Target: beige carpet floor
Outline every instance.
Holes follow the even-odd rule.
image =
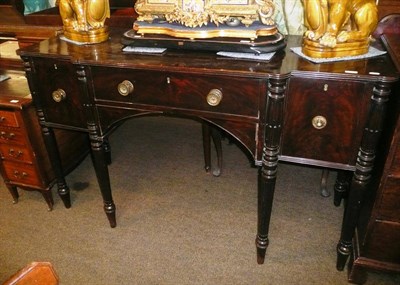
[[[319,193],[321,169],[280,163],[270,230],[270,244],[264,265],[257,265],[255,248],[257,192],[257,169],[251,167],[246,155],[234,144],[223,143],[224,161],[223,175],[218,178],[205,174],[202,150],[200,123],[194,121],[172,118],[147,117],[128,121],[117,130],[110,138],[113,162],[109,169],[117,211],[117,228],[111,229],[102,208],[102,203],[90,157],[84,160],[80,166],[67,176],[72,196],[72,208],[66,210],[53,188],[55,204],[53,212],[48,212],[45,202],[38,192],[20,191],[20,202],[13,205],[11,197],[4,185],[0,183],[0,283],[5,280],[20,268],[33,261],[48,261],[52,263],[63,285],[198,284],[263,284],[268,285],[305,284],[347,284],[346,273],[335,270],[335,248],[339,237],[343,208],[333,206],[332,198],[323,198]],[[378,273],[369,273],[367,284],[400,284],[400,276]],[[332,188],[336,174],[331,171],[328,184]]]

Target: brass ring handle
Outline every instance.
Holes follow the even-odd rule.
[[[323,116],[317,115],[319,116],[315,116],[312,120],[312,124],[315,129],[322,129],[326,127],[327,123],[327,121],[325,117]]]
[[[17,158],[21,156],[23,153],[21,150],[18,150],[17,153],[14,149],[10,148],[12,149],[9,149],[9,156]]]
[[[218,89],[211,89],[206,98],[207,102],[210,106],[215,106],[219,105],[222,99],[223,95],[222,91]]]
[[[3,131],[0,132],[0,137],[3,139],[7,140],[12,139],[16,136],[15,135],[14,133],[9,133],[7,136],[7,133]]]
[[[20,173],[18,170],[15,170],[14,173],[14,177],[17,178],[21,179],[26,177],[29,175],[25,172]]]
[[[134,85],[129,80],[125,80],[118,84],[118,91],[120,95],[125,96],[126,96],[130,94],[134,91]]]
[[[58,103],[59,102],[63,101],[66,97],[66,93],[62,88],[61,90],[60,88],[52,92],[52,97],[54,101]]]

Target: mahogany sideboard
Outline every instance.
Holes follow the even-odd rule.
[[[318,64],[314,64],[294,54],[289,48],[301,45],[301,37],[288,36],[286,49],[278,51],[269,62],[231,59],[219,56],[212,52],[196,51],[170,50],[161,55],[135,54],[122,51],[121,37],[125,30],[113,29],[109,41],[95,45],[77,45],[54,37],[18,51],[22,58],[43,131],[45,143],[52,157],[53,167],[58,178],[58,191],[67,208],[71,206],[68,187],[60,166],[53,130],[58,128],[87,132],[90,138],[93,162],[103,200],[105,212],[111,227],[116,227],[116,207],[112,197],[111,182],[108,170],[107,138],[117,127],[127,119],[150,114],[161,114],[191,116],[211,123],[229,133],[248,150],[259,170],[258,199],[258,221],[256,243],[258,263],[263,263],[269,241],[268,232],[279,160],[349,171],[353,173],[349,196],[350,205],[346,208],[341,237],[338,246],[338,269],[342,270],[352,247],[352,240],[359,212],[359,202],[368,188],[375,157],[375,149],[381,132],[385,125],[385,114],[392,86],[398,79],[396,68],[388,55],[363,60]]]

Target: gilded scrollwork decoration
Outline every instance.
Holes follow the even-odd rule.
[[[213,37],[217,35],[231,37],[244,37],[255,38],[259,36],[275,35],[278,31],[273,18],[275,10],[275,6],[273,0],[138,0],[135,4],[135,11],[139,14],[135,27],[139,33],[166,33],[191,38],[202,38]],[[171,32],[171,27],[170,25],[167,32],[165,28],[159,26],[155,27],[159,23],[164,21],[170,24],[193,29],[190,29]],[[208,32],[203,29],[205,27],[215,27],[216,28]],[[239,30],[242,26],[249,32],[244,32],[244,29]],[[154,23],[153,27],[149,29],[149,24]],[[141,22],[148,23],[140,27]]]

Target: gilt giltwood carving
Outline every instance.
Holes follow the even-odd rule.
[[[59,9],[62,20],[63,21],[64,35],[67,39],[77,42],[90,44],[102,42],[107,40],[109,35],[108,28],[104,25],[106,18],[110,18],[110,13],[109,0],[59,0]]]
[[[227,37],[257,38],[259,36],[266,36],[273,35],[278,33],[273,17],[275,9],[273,1],[269,0],[164,0],[138,0],[135,4],[135,11],[139,14],[134,29],[140,34],[166,34],[172,36],[191,38],[210,38],[218,36]],[[141,23],[151,23],[152,25],[145,24],[141,25]],[[167,23],[170,25],[164,25],[159,23]]]
[[[304,36],[303,47],[303,53],[311,57],[322,58],[340,57],[347,56],[364,54],[368,52],[370,36],[376,27],[378,22],[378,11],[375,0],[304,0],[305,18],[307,29]]]

